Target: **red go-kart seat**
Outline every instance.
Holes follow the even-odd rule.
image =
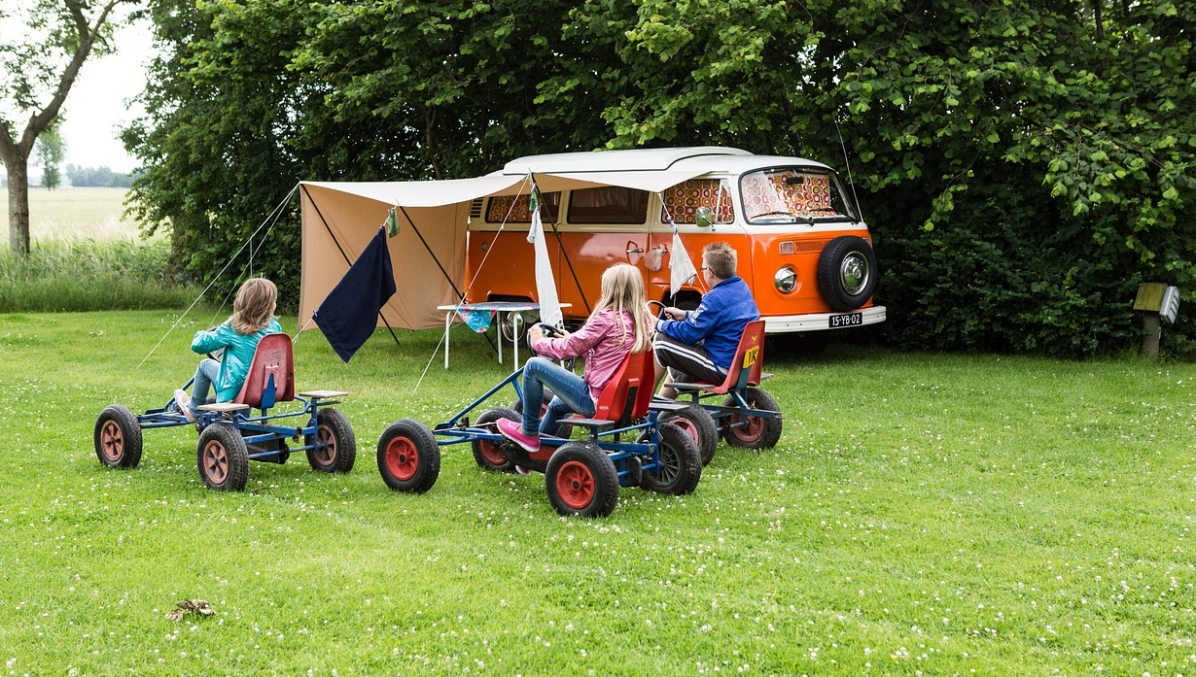
[[[264,410],[274,406],[278,402],[294,401],[294,373],[292,343],[290,337],[284,333],[271,333],[262,337],[258,344],[245,381],[239,393],[233,402]]]
[[[679,390],[700,390],[715,394],[723,394],[733,390],[741,390],[749,386],[758,386],[761,380],[763,360],[763,345],[765,334],[765,323],[762,319],[747,323],[744,329],[729,370],[723,382],[719,385],[703,383],[683,383],[667,384]]]
[[[646,416],[651,400],[654,381],[654,362],[651,349],[635,353],[629,353],[600,395],[593,418],[569,418],[564,421],[574,425],[601,425],[613,423],[622,426],[630,425],[632,421]]]

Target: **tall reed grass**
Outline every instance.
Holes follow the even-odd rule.
[[[194,290],[172,283],[167,277],[169,245],[166,241],[140,242],[86,239],[40,241],[35,244],[28,258],[17,257],[7,250],[0,254],[0,312],[53,312],[122,309],[184,308],[195,296]]]
[[[164,236],[140,241],[137,224],[125,218],[123,213],[124,189],[92,189],[30,190],[31,252],[27,258],[16,257],[7,247],[0,248],[0,312],[45,312],[153,309],[186,307],[196,296],[196,290],[175,283],[168,274],[169,242]],[[6,209],[0,220],[0,229],[7,244],[9,227]]]

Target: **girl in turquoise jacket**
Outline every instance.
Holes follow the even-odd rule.
[[[191,395],[182,389],[176,390],[175,401],[178,408],[191,422],[198,416],[198,405],[207,402],[209,390],[214,386],[218,403],[232,401],[239,393],[246,377],[259,341],[265,334],[281,332],[281,327],[274,315],[277,298],[277,287],[267,278],[251,278],[242,284],[234,301],[233,313],[228,320],[213,329],[197,332],[191,343],[191,350],[200,354],[210,354],[223,351],[219,361],[209,358],[201,360],[195,374]]]

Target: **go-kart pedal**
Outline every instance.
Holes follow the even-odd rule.
[[[514,442],[527,451],[532,452],[540,451],[540,435],[528,435],[522,431],[522,427],[520,423],[509,419],[501,419],[497,421],[497,428],[504,437]]]
[[[196,423],[196,417],[190,412],[190,397],[184,389],[177,389],[174,393],[174,407],[178,413],[183,415],[190,423]]]

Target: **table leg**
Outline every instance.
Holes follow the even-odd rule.
[[[449,346],[451,322],[454,311],[448,311],[446,314],[444,345],[445,351],[445,369],[449,369]]]

